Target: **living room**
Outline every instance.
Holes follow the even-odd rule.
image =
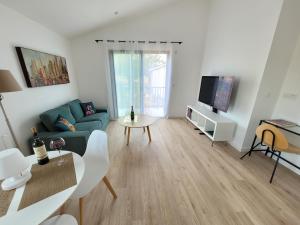
[[[32,146],[33,139],[32,128],[37,128],[36,134],[45,144],[51,163],[52,149],[61,155],[60,148],[53,147],[57,138],[63,138],[64,144],[61,149],[76,154],[73,158],[77,177],[76,163],[89,159],[85,154],[93,136],[97,136],[109,156],[109,166],[94,185],[81,203],[67,195],[63,198],[56,193],[51,204],[45,199],[19,210],[10,202],[19,195],[6,190],[1,193],[12,193],[6,208],[0,218],[0,224],[14,224],[28,217],[28,224],[39,224],[52,216],[59,220],[47,224],[63,224],[63,214],[77,219],[65,224],[265,224],[297,224],[299,220],[300,194],[297,190],[300,171],[300,139],[299,118],[297,114],[299,99],[299,87],[300,30],[298,25],[300,4],[297,0],[225,0],[178,0],[154,1],[144,0],[73,2],[64,0],[47,2],[10,0],[0,0],[0,22],[2,29],[0,41],[0,92],[2,96],[0,118],[0,153],[8,149],[15,148],[26,158],[31,157],[36,160]],[[58,57],[68,75],[56,81],[40,84],[32,79],[32,66],[28,68],[28,58],[37,54]],[[213,78],[219,81],[232,79],[225,106],[213,112],[214,104],[200,97],[201,89],[210,94],[213,88],[204,82]],[[215,130],[211,138],[205,127],[200,126],[201,115]],[[57,130],[58,115],[67,120],[68,126]],[[97,169],[88,169],[85,161],[85,165],[77,164],[83,174]],[[277,130],[287,147],[278,147]],[[260,123],[269,127],[266,134],[258,129]],[[39,218],[30,220],[34,209],[38,210]],[[5,172],[0,154],[0,176]],[[74,194],[81,183],[77,179],[77,184],[71,188]],[[27,188],[35,176],[32,170],[33,177],[23,187]],[[253,139],[257,136],[256,143],[264,146],[254,146]],[[49,204],[49,209],[43,211],[43,204]],[[222,124],[232,124],[221,130]],[[274,143],[266,141],[270,136]],[[134,69],[141,71],[134,75]],[[16,192],[21,193],[18,186]],[[3,77],[9,77],[9,82]]]

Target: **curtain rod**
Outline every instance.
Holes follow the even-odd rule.
[[[128,40],[130,41],[122,40],[95,40],[96,43],[102,42],[103,44],[103,42],[112,43],[116,42],[119,43],[127,43],[125,42],[132,43],[136,43],[147,44],[145,43],[153,44],[158,43],[165,44],[169,43],[174,44],[178,44],[180,45],[184,42],[180,41],[169,41],[171,42],[165,41],[140,41]]]

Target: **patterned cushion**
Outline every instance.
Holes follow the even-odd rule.
[[[92,102],[88,102],[86,103],[81,103],[81,106],[83,111],[85,115],[85,116],[89,116],[95,114],[96,112],[96,110]]]
[[[40,117],[41,120],[46,127],[49,131],[55,131],[57,130],[55,126],[56,120],[57,122],[58,115],[64,116],[63,117],[66,119],[72,124],[75,124],[76,122],[76,121],[72,114],[69,106],[68,105],[64,105],[47,111],[41,114]]]
[[[55,127],[60,131],[70,131],[75,132],[76,130],[76,129],[73,124],[71,124],[68,120],[63,117],[64,116],[59,115],[55,124]]]

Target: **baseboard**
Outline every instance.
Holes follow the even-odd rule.
[[[233,142],[231,141],[232,142],[227,142],[228,144],[229,145],[235,150],[239,152],[247,151],[250,149],[242,149]]]
[[[186,117],[180,116],[170,116],[165,118],[169,119],[184,119]]]

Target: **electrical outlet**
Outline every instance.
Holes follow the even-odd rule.
[[[265,95],[266,98],[270,98],[271,96],[271,92],[267,92]]]
[[[293,100],[298,98],[298,94],[294,93],[289,93],[287,92],[283,94],[283,97],[289,99]]]

